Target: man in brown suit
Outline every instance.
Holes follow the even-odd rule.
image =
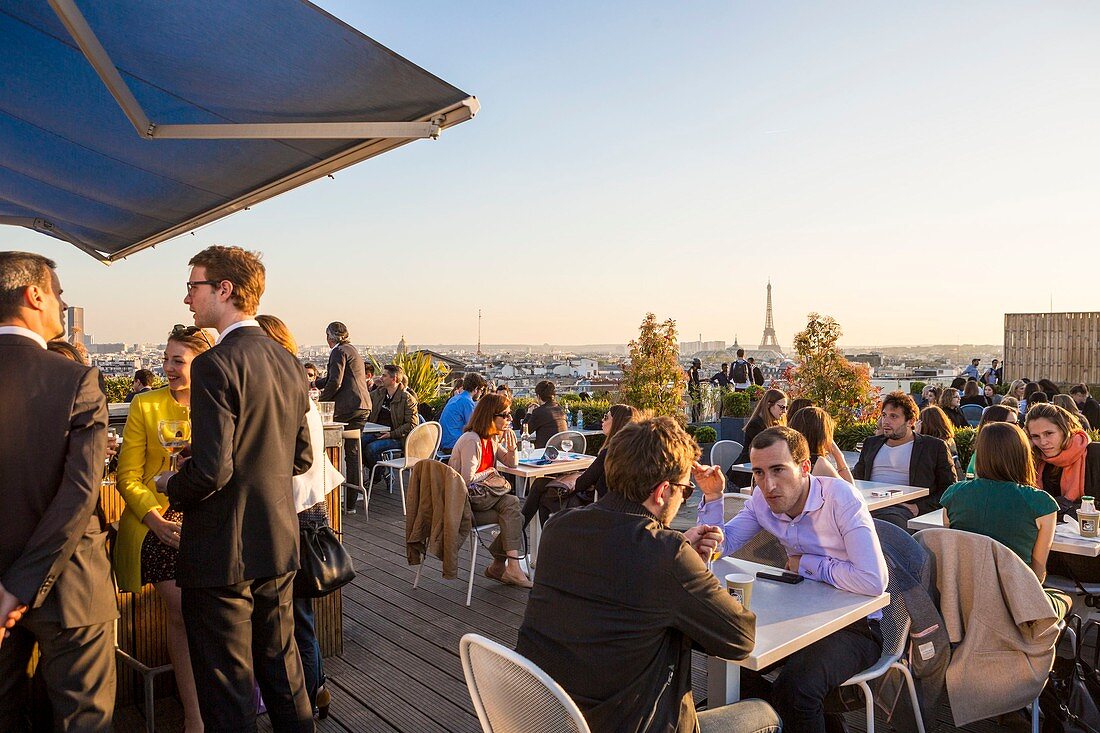
[[[107,410],[97,371],[46,350],[47,341],[63,334],[61,290],[53,262],[37,254],[0,251],[0,402],[4,413],[0,425],[0,489],[3,493],[3,518],[0,522],[0,623],[9,630],[0,632],[0,731],[29,730],[27,665],[36,641],[40,649],[37,671],[46,685],[57,730],[110,731],[115,697],[115,672],[112,625],[117,616],[103,517],[98,505],[106,447]]]

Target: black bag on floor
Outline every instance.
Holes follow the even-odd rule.
[[[1096,690],[1100,683],[1095,666],[1096,658],[1091,666],[1083,657],[1083,647],[1082,622],[1080,616],[1072,615],[1066,619],[1066,626],[1059,640],[1054,664],[1047,683],[1040,696],[1040,706],[1043,716],[1043,733],[1100,733],[1100,709],[1097,705]],[[1086,626],[1086,631],[1097,625],[1094,621]]]

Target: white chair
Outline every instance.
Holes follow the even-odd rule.
[[[711,465],[720,465],[723,474],[727,473],[743,450],[743,444],[730,440],[719,440],[711,447],[710,460]]]
[[[898,669],[905,678],[919,733],[924,733],[925,730],[914,682],[906,661],[902,658],[907,644],[911,622],[910,618],[905,608],[900,594],[894,594],[891,598],[891,602],[883,611],[880,626],[883,639],[880,659],[871,667],[847,680],[842,686],[857,685],[862,689],[864,695],[867,733],[874,733],[874,701],[871,689],[867,683],[884,675],[891,669]]]
[[[375,480],[375,471],[379,468],[396,470],[399,480],[403,513],[406,512],[405,498],[404,471],[411,468],[416,463],[421,460],[434,458],[441,441],[441,425],[437,422],[427,422],[416,426],[408,435],[405,444],[404,457],[378,461],[372,468],[370,478],[366,488],[364,515],[368,514],[371,489]]]
[[[476,561],[478,548],[481,543],[481,532],[488,532],[499,531],[499,525],[494,523],[477,526],[473,526],[469,538],[470,556],[470,570],[466,600],[465,606],[470,606],[472,601],[472,591],[476,569]],[[412,588],[417,588],[420,576],[425,563],[427,559],[426,553],[417,567],[417,569]]]
[[[582,433],[572,430],[567,430],[552,435],[548,440],[546,444],[562,451],[561,442],[566,439],[572,440],[573,444],[570,452],[583,454],[586,450],[586,438]]]
[[[561,686],[535,664],[516,652],[477,634],[465,634],[460,641],[460,655],[467,685],[484,733],[590,733],[590,729],[578,707]]]

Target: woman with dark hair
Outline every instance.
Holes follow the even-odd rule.
[[[944,390],[940,397],[939,408],[943,410],[948,419],[955,428],[969,427],[969,423],[965,416],[962,412],[960,407],[961,403],[961,397],[958,390],[954,388],[949,388]]]
[[[813,407],[813,401],[807,398],[797,398],[790,402],[789,408],[787,413],[788,424],[795,413],[806,407]]]
[[[983,393],[981,385],[975,381],[968,381],[965,386],[963,392],[963,396],[960,403],[962,405],[977,405],[983,407],[988,407],[991,403]]]
[[[957,376],[952,381],[949,388],[955,389],[961,392],[965,386],[967,380],[965,377]]]
[[[744,428],[744,440],[742,450],[735,462],[737,464],[748,462],[750,446],[754,438],[763,430],[780,425],[785,425],[788,404],[786,394],[777,388],[769,388],[760,399]],[[742,487],[748,486],[751,480],[751,474],[731,470],[726,474],[734,485]]]
[[[519,561],[523,540],[523,518],[518,498],[499,484],[504,480],[496,470],[497,461],[512,468],[517,465],[517,447],[515,434],[511,427],[510,401],[501,393],[491,392],[479,399],[463,433],[456,442],[448,462],[462,477],[469,489],[469,499],[476,524],[495,523],[500,526],[500,532],[489,548],[494,560],[485,570],[485,576],[503,583],[529,588],[533,585],[520,566]]]
[[[329,526],[326,495],[343,482],[344,478],[329,460],[324,447],[324,430],[321,415],[314,400],[309,400],[309,408],[306,415],[309,439],[313,455],[313,463],[306,473],[292,477],[292,491],[300,529],[325,527]],[[293,601],[294,636],[301,657],[307,692],[315,715],[320,719],[327,718],[331,701],[331,693],[327,690],[322,656],[316,633],[315,618],[312,598],[295,597]],[[269,315],[259,315],[255,318],[265,333],[296,357],[298,350],[297,343],[285,323],[279,318]]]
[[[1054,396],[1061,393],[1060,388],[1050,379],[1045,378],[1038,381],[1039,388],[1052,400]]]
[[[604,458],[615,434],[624,426],[638,419],[639,411],[629,405],[618,404],[611,406],[603,418],[601,428],[605,440],[595,460],[584,472],[552,478],[536,479],[523,505],[524,527],[528,524],[537,512],[544,524],[552,513],[568,508],[589,504],[607,491],[604,469]],[[575,481],[572,490],[568,488],[571,481]]]
[[[946,443],[955,465],[957,475],[961,467],[959,461],[958,451],[955,440],[955,427],[942,408],[935,406],[930,406],[921,411],[916,431],[922,435],[938,438]]]
[[[199,327],[178,325],[169,333],[163,357],[163,369],[169,385],[135,395],[131,402],[120,451],[116,486],[126,505],[120,519],[113,559],[118,586],[122,590],[135,593],[150,582],[165,604],[167,612],[167,645],[184,714],[184,730],[189,733],[203,729],[181,607],[181,592],[175,581],[176,565],[183,514],[169,507],[168,497],[156,490],[156,477],[169,467],[169,455],[161,443],[159,425],[162,420],[190,420],[191,361],[214,345],[212,337]]]
[[[1017,424],[1017,411],[1015,407],[1010,405],[994,405],[984,411],[977,428],[978,434],[988,423],[1003,422],[1013,424]],[[975,440],[975,447],[972,451],[971,456],[966,471],[967,478],[971,477],[975,474],[977,449]]]
[[[1081,411],[1073,397],[1067,394],[1060,393],[1053,396],[1051,402],[1067,411],[1079,421],[1086,432],[1089,432],[1092,428],[1088,420]]]
[[[1026,416],[1029,403],[1033,394],[1043,391],[1038,382],[1030,382],[1025,384],[1023,392],[1023,396],[1020,400],[1020,408],[1022,416]]]
[[[1036,472],[1028,439],[1016,424],[998,422],[987,424],[977,436],[977,479],[956,483],[947,489],[940,500],[944,510],[944,526],[984,535],[993,538],[1013,551],[1032,569],[1040,583],[1046,578],[1048,559],[1057,521],[1058,505],[1047,493],[1035,488]],[[1069,597],[1059,591],[1046,589],[1052,605],[1060,618],[1064,617],[1071,605]]]
[[[818,476],[829,476],[841,478],[850,483],[855,482],[842,452],[834,441],[835,422],[823,409],[811,406],[803,408],[792,414],[788,422],[789,427],[799,432],[806,438],[810,452],[811,474]],[[836,467],[829,459],[830,455],[836,463]]]

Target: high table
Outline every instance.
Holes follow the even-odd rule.
[[[516,489],[517,497],[522,501],[526,496],[527,480],[542,477],[585,470],[594,462],[595,456],[573,453],[569,455],[578,457],[573,460],[556,461],[543,466],[526,464],[525,460],[537,460],[543,457],[544,449],[537,449],[532,452],[530,459],[521,459],[515,468],[509,467],[501,463],[496,464],[498,471],[516,476]],[[532,568],[537,562],[537,552],[541,531],[541,523],[537,512],[531,524],[530,561]]]
[[[862,480],[855,480],[855,485],[862,495],[869,510],[874,511],[902,503],[911,503],[917,499],[929,496],[929,490],[925,488]],[[742,494],[752,494],[752,487],[741,489]],[[875,496],[876,493],[889,492],[887,496]]]
[[[1085,538],[1075,532],[1066,524],[1057,524],[1051,551],[1090,557],[1100,557],[1100,538]],[[909,529],[917,530],[944,527],[944,509],[940,509],[920,516],[907,521]]]
[[[887,592],[877,596],[865,596],[841,590],[825,583],[807,579],[796,585],[757,579],[753,584],[750,607],[757,617],[754,650],[744,659],[737,662],[716,657],[708,657],[708,698],[711,708],[740,700],[740,666],[757,672],[771,665],[889,604],[890,597]],[[776,568],[735,558],[721,558],[714,563],[714,572],[723,584],[725,575],[740,572],[754,575],[761,570],[774,572]]]

